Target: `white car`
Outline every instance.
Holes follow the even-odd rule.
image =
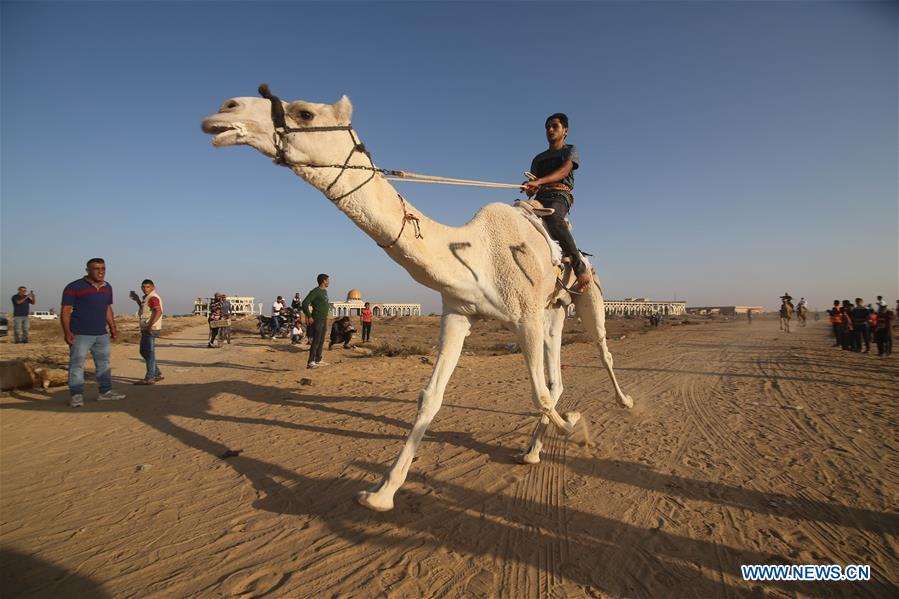
[[[32,318],[43,320],[58,320],[58,315],[49,311],[35,311],[31,313]]]

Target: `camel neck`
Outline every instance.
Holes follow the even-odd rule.
[[[405,267],[410,265],[425,266],[429,252],[425,250],[432,242],[428,235],[446,227],[426,217],[405,198],[401,199],[397,190],[378,173],[363,185],[371,175],[370,171],[359,170],[345,171],[336,184],[332,184],[335,175],[298,167],[295,172],[324,193],[332,202],[396,261]]]

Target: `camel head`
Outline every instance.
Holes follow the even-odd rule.
[[[206,118],[201,125],[203,131],[214,136],[212,142],[214,146],[249,145],[268,157],[274,158],[278,156],[277,139],[272,109],[273,103],[269,99],[252,97],[237,97],[225,101],[217,113]],[[290,165],[342,163],[355,144],[352,137],[344,130],[312,130],[287,133],[282,136],[284,159]],[[321,128],[347,126],[351,124],[352,108],[350,100],[345,95],[334,104],[324,104],[301,101],[283,102],[275,96],[274,101],[283,108],[284,121],[287,128]]]

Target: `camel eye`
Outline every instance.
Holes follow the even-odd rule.
[[[300,118],[304,120],[309,121],[313,119],[314,118],[314,114],[308,111],[303,110],[299,112],[299,114]]]

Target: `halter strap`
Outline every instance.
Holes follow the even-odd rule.
[[[275,163],[284,167],[300,166],[316,168],[339,168],[340,172],[325,190],[326,196],[347,169],[372,171],[371,175],[358,186],[336,198],[329,198],[335,203],[360,189],[374,178],[376,172],[386,175],[394,172],[375,167],[370,154],[362,143],[358,142],[351,123],[347,125],[295,127],[288,127],[282,103],[279,97],[272,94],[267,84],[263,83],[258,88],[260,95],[271,102],[271,116],[274,128],[273,141],[276,151]],[[353,145],[343,164],[318,164],[289,162],[286,157],[285,148],[285,137],[290,134],[297,133],[326,132],[331,131],[347,131],[351,138]],[[350,160],[356,152],[366,155],[371,166],[357,165],[349,165]]]

